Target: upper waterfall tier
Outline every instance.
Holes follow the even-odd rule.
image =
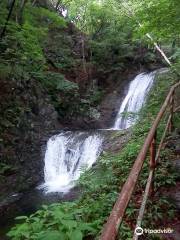
[[[130,82],[129,86],[128,91],[124,99],[120,105],[120,108],[118,113],[114,124],[113,129],[117,130],[120,129],[125,129],[129,127],[134,123],[136,119],[136,115],[140,110],[145,102],[146,98],[151,87],[155,76],[155,72],[153,72],[148,74],[144,73],[138,75],[135,79]]]

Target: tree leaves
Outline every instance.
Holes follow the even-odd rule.
[[[24,239],[49,240],[82,240],[85,234],[93,234],[96,232],[94,227],[91,223],[87,223],[83,221],[81,216],[82,214],[82,209],[79,209],[75,203],[66,203],[62,204],[53,204],[49,206],[44,205],[42,210],[40,210],[33,214],[29,217],[23,216],[18,217],[17,220],[23,221],[22,223],[17,225],[13,228],[11,230],[8,234],[9,237],[14,240],[18,240],[22,238]]]
[[[56,231],[52,231],[48,230],[43,232],[37,235],[39,236],[35,239],[40,240],[66,240],[67,238],[65,234],[61,232]]]
[[[69,234],[69,239],[72,240],[82,240],[83,239],[83,235],[81,231],[79,230],[74,230],[73,232]]]

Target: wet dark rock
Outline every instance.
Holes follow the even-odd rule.
[[[175,154],[178,155],[180,155],[180,148],[176,148],[175,150]]]
[[[2,211],[2,208],[11,204],[15,202],[21,198],[22,194],[17,193],[13,193],[7,197],[0,202],[0,211]]]
[[[108,135],[105,140],[103,144],[103,149],[106,154],[107,150],[109,152],[114,152],[112,153],[119,152],[122,147],[127,143],[131,136],[132,130],[131,132],[131,128],[130,128],[126,130],[117,131],[111,130],[113,131],[108,131],[107,135]]]
[[[20,193],[31,188],[36,186],[42,180],[43,174],[43,166],[44,150],[46,142],[41,143],[41,139],[49,137],[49,132],[56,129],[59,130],[61,126],[58,121],[56,112],[47,93],[38,82],[32,79],[27,82],[26,81],[10,80],[9,81],[1,80],[1,84],[5,88],[0,90],[0,133],[0,162],[12,167],[4,171],[4,180],[0,179],[0,201],[4,200],[5,201],[15,192]],[[13,117],[8,119],[8,115],[4,114],[8,108]],[[1,124],[5,121],[7,127]],[[13,88],[13,91],[8,90]]]

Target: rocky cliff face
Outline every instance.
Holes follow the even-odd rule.
[[[46,143],[42,141],[49,135],[50,131],[61,128],[61,127],[57,119],[58,117],[56,112],[51,102],[47,93],[37,81],[33,80],[24,81],[24,80],[14,81],[9,79],[7,80],[1,80],[0,99],[0,159],[1,157],[0,186],[1,192],[0,201],[10,194],[28,189],[36,184],[42,176],[43,151],[42,146]]]
[[[64,103],[69,101],[69,95],[73,100],[74,92],[70,95],[73,90],[64,91],[57,86],[64,83],[69,87],[78,81],[78,71],[75,66],[81,59],[81,40],[83,35],[71,24],[67,24],[67,26],[57,29],[52,28],[48,33],[42,44],[45,61],[44,71],[40,80],[36,75],[29,74],[28,78],[22,74],[19,78],[11,70],[11,74],[3,76],[0,71],[0,187],[1,191],[0,196],[0,208],[2,207],[1,202],[8,197],[15,193],[24,191],[38,184],[42,180],[43,172],[43,163],[45,147],[48,137],[52,135],[52,131],[58,131],[62,129],[64,125],[60,124],[62,117],[61,110],[56,111],[63,108],[65,113],[68,109]],[[46,1],[37,1],[38,5]]]

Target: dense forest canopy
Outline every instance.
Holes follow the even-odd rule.
[[[128,26],[134,34],[134,37],[143,39],[147,33],[152,34],[154,41],[158,41],[162,44],[172,44],[173,48],[177,47],[177,51],[179,52],[179,13],[180,15],[179,4],[180,4],[178,0],[168,1],[170,0],[154,1],[141,1],[137,0],[133,1],[119,1],[115,0],[93,1],[87,1],[57,1],[56,4],[57,9],[62,10],[66,10],[66,17],[72,21],[83,31],[92,36],[92,38],[104,36],[108,32],[110,37],[118,38],[117,34],[121,29],[121,34],[129,31]],[[177,53],[170,57],[176,58],[178,54]],[[126,23],[126,29],[124,23]]]
[[[146,47],[139,38],[134,38],[134,32],[135,23],[126,13],[121,5],[115,1],[57,1],[57,2],[37,0],[32,1],[28,0],[24,1],[18,0],[9,1],[3,0],[0,4],[0,26],[1,30],[0,39],[0,45],[1,51],[0,58],[1,62],[0,67],[0,74],[2,78],[25,79],[27,80],[33,78],[40,80],[50,93],[56,108],[62,116],[75,114],[78,101],[78,106],[82,103],[81,112],[85,112],[94,104],[95,104],[102,94],[101,89],[97,89],[96,97],[91,99],[86,100],[91,94],[91,89],[94,85],[92,81],[96,81],[94,72],[101,72],[102,76],[114,70],[125,70],[129,60],[134,61],[139,57],[135,54],[140,45]],[[142,62],[148,62],[148,59],[154,60],[154,55],[151,50],[151,53],[147,53]],[[59,101],[57,96],[53,96],[55,92],[61,92],[67,101]],[[76,96],[75,106],[69,106],[69,100],[72,96]],[[72,37],[68,36],[68,32],[75,25],[77,30],[72,30]],[[84,88],[88,89],[84,95],[85,100],[81,101]],[[81,76],[74,76],[81,71]],[[77,83],[80,90],[80,95],[77,89]],[[69,71],[68,74],[63,73]],[[73,82],[77,82],[75,86]],[[88,84],[88,88],[84,87]],[[102,78],[109,78],[105,76]]]
[[[65,0],[59,1],[52,1],[57,8],[60,12],[66,10],[66,17],[70,19],[77,24],[80,28],[85,30],[87,32],[91,33],[94,31],[90,27],[90,25],[94,24],[93,19],[97,19],[96,23],[103,24],[103,20],[110,23],[113,19],[120,20],[121,16],[129,15],[134,19],[132,20],[137,20],[143,24],[143,28],[144,32],[155,32],[158,39],[173,37],[178,37],[179,21],[179,4],[180,4],[178,0],[168,1],[170,0],[150,1],[145,1],[133,0],[126,1],[122,0],[120,1],[114,0],[90,1],[86,0],[76,1],[69,1]]]
[[[145,34],[148,33],[152,34],[154,41],[158,41],[161,45],[165,45],[165,50],[170,50],[169,57],[177,60],[179,53],[179,1],[175,0],[171,1],[167,0],[153,1],[122,1],[112,0],[92,1],[88,0],[72,1],[65,0],[55,1],[40,1],[21,0],[9,1],[3,0],[0,4],[1,5],[0,12],[1,17],[0,21],[1,31],[1,44],[6,48],[8,43],[13,48],[16,44],[21,46],[21,51],[11,50],[9,55],[13,55],[10,61],[17,55],[18,60],[24,64],[27,58],[33,58],[35,63],[36,61],[42,65],[44,60],[41,48],[38,43],[45,37],[48,27],[61,26],[65,25],[63,18],[70,22],[74,23],[80,30],[88,35],[89,39],[93,41],[92,46],[96,47],[97,53],[99,47],[99,43],[105,48],[111,48],[114,44],[114,48],[118,48],[120,44],[122,49],[127,46],[131,49],[132,45],[132,41],[149,41],[149,44],[153,44],[150,40],[146,39]],[[43,22],[39,26],[39,19],[45,18]],[[40,6],[37,14],[36,4]],[[7,56],[7,51],[8,47],[3,54]],[[98,58],[103,57],[98,53]],[[129,46],[127,39],[130,39]],[[8,33],[12,34],[9,37]],[[61,16],[57,17],[59,13]],[[124,49],[119,50],[123,52]],[[171,52],[173,48],[173,55]]]

